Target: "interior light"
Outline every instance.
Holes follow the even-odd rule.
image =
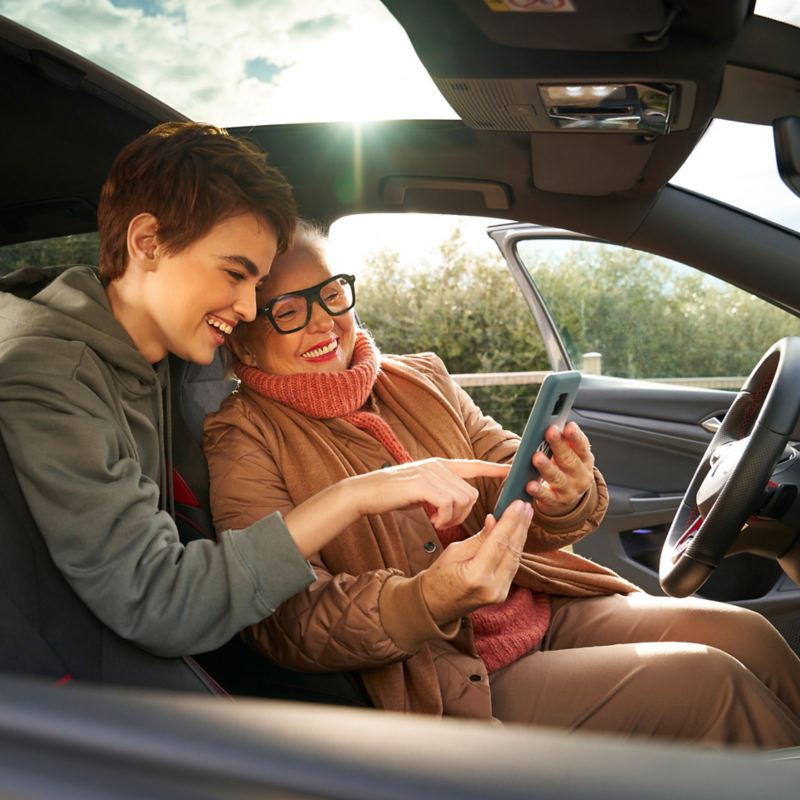
[[[674,106],[675,86],[670,84],[606,83],[578,85],[545,85],[538,88],[548,115],[557,128],[619,132],[641,131],[650,134],[664,134],[669,132]]]

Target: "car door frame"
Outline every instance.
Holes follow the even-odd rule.
[[[682,453],[682,457],[699,461],[713,435],[713,420],[721,418],[735,396],[734,392],[699,389],[689,393],[682,387],[607,376],[584,375],[572,417],[595,437],[603,433],[611,437],[631,437],[641,445],[663,446]],[[626,530],[662,529],[670,523],[683,496],[683,490],[670,490],[646,494],[609,482],[610,500],[607,516],[598,531],[576,547],[576,551],[619,571],[650,594],[663,595],[656,572],[639,563],[622,544],[619,534],[624,523]],[[572,360],[544,298],[516,252],[518,243],[525,240],[566,240],[610,244],[601,238],[522,222],[489,227],[488,233],[500,250],[541,333],[548,358],[553,370],[573,369]],[[800,589],[787,576],[779,574],[771,588],[759,597],[729,600],[734,604],[757,610],[773,621],[800,652]],[[631,391],[662,410],[682,403],[687,408],[678,412],[679,421],[659,426],[657,417],[649,418],[645,427],[635,415],[617,413],[613,406],[615,396]],[[690,420],[703,405],[707,410],[700,419]],[[643,248],[627,243],[621,246],[647,253]],[[588,397],[593,408],[585,408]],[[690,473],[684,476],[687,485],[691,477]],[[611,399],[603,403],[603,395]]]

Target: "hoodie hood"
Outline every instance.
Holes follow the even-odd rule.
[[[85,364],[91,375],[74,373],[72,379],[76,384],[86,379],[94,397],[116,394],[119,403],[114,407],[122,416],[115,422],[130,432],[130,441],[136,441],[142,471],[159,485],[161,507],[171,506],[171,453],[165,442],[163,388],[167,390],[166,437],[170,435],[169,403],[170,391],[166,359],[154,365],[141,355],[131,338],[114,316],[105,290],[95,270],[87,266],[67,267],[23,268],[0,279],[0,351],[13,352],[19,344],[28,359],[35,358],[40,372],[50,373],[49,359],[52,353],[60,350],[62,359],[58,368],[53,365],[54,378],[63,367],[64,349],[55,345],[59,342],[80,343],[80,350],[66,350],[76,358],[74,368],[78,371],[86,347],[93,353],[94,364],[104,364],[102,371],[92,370]],[[61,389],[62,402],[72,403],[77,411],[82,409],[83,396],[80,387]]]
[[[158,378],[152,365],[140,354],[131,338],[113,315],[105,290],[95,270],[89,266],[39,268],[27,267],[0,278],[0,344],[20,337],[37,336],[84,342],[104,360],[117,369],[121,375],[128,374],[139,382],[150,385]],[[31,313],[31,302],[37,305],[36,313]]]

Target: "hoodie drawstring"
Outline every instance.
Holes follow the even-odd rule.
[[[172,423],[172,397],[171,378],[169,368],[166,372],[165,429],[164,435],[165,445],[165,477],[167,501],[167,510],[174,521],[176,519],[173,472],[174,471],[173,458]]]
[[[158,406],[156,415],[159,446],[160,476],[159,487],[159,509],[167,511],[174,521],[175,510],[173,482],[172,424],[171,413],[172,395],[170,373],[167,364],[160,371],[159,379],[163,373],[162,391],[156,393]]]

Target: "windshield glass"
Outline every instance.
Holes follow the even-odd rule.
[[[771,126],[715,120],[683,166],[673,178],[671,183],[710,197],[800,232],[800,199],[790,191],[780,178],[777,167]]]
[[[686,188],[744,210],[796,231],[800,231],[800,201],[781,180],[777,168],[771,126],[741,123],[724,120],[715,120],[692,154],[672,180],[673,184]],[[754,13],[791,25],[800,26],[800,4],[795,0],[758,0]]]
[[[800,4],[795,0],[757,0],[755,9],[755,13],[761,16],[768,17],[789,24],[800,26]]]

